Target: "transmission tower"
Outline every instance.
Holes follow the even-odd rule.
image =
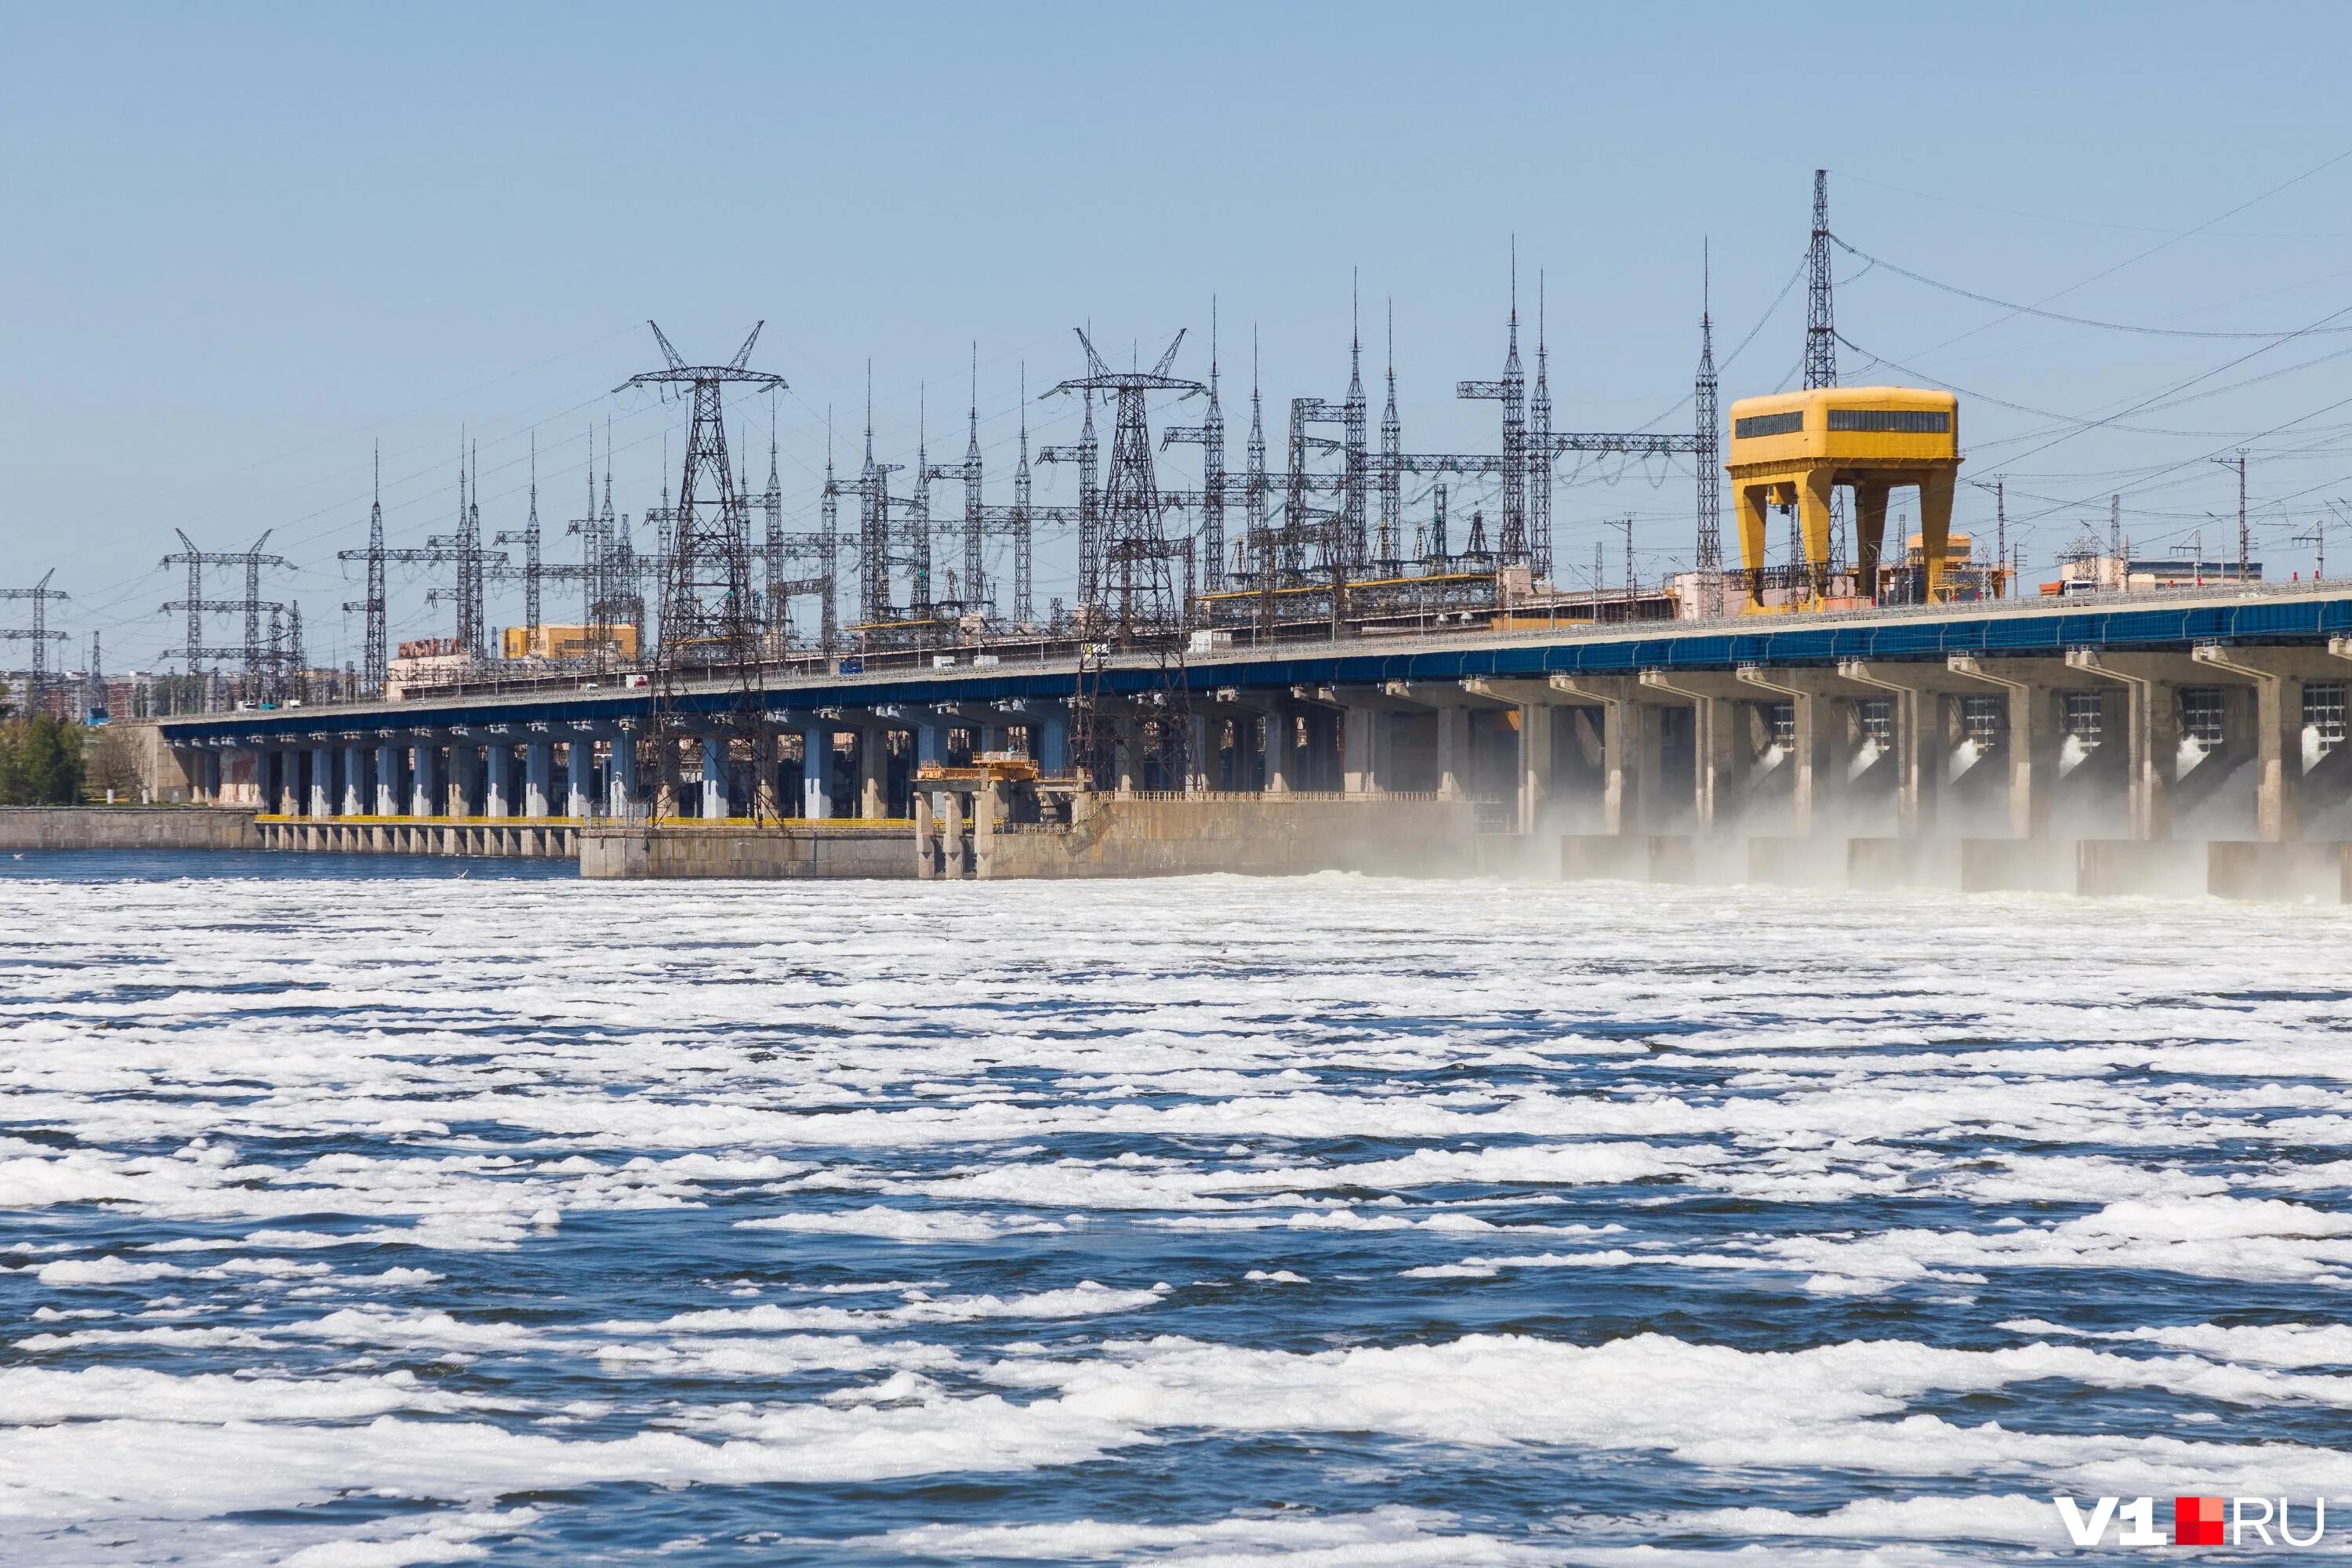
[[[291,569],[286,558],[262,551],[270,533],[267,530],[247,552],[215,552],[200,551],[183,531],[174,530],[184,549],[163,558],[162,566],[184,564],[187,571],[187,598],[164,604],[161,613],[185,613],[186,622],[185,658],[188,675],[196,676],[207,659],[242,659],[239,696],[247,700],[258,700],[268,661],[263,640],[263,615],[275,606],[260,598],[260,574],[264,568]],[[205,565],[243,568],[245,591],[241,600],[205,599],[202,576]],[[244,637],[242,647],[207,647],[204,642],[204,617],[207,615],[242,615]]]
[[[499,531],[492,540],[493,544],[521,543],[524,547],[525,618],[528,639],[533,639],[542,624],[541,612],[542,565],[541,561],[541,529],[537,509],[536,467],[536,430],[531,434],[528,519],[521,531]]]
[[[364,613],[364,653],[362,677],[371,693],[380,694],[388,675],[388,637],[385,569],[386,560],[380,492],[380,441],[376,446],[374,489],[370,519],[369,543],[363,554],[366,570],[366,591],[362,602],[346,602],[341,607],[346,614],[357,609]],[[339,552],[339,559],[350,560],[353,552]]]
[[[1507,351],[1502,377],[1494,381],[1464,381],[1457,384],[1457,398],[1498,401],[1502,405],[1502,449],[1499,470],[1503,518],[1499,543],[1499,552],[1506,563],[1526,563],[1529,561],[1527,499],[1528,458],[1526,383],[1518,349],[1516,300],[1516,247],[1512,251]]]
[[[1711,261],[1703,245],[1702,344],[1695,387],[1696,526],[1696,565],[1704,614],[1717,618],[1726,613],[1722,560],[1719,388],[1713,351],[1711,318]]]
[[[1099,513],[1100,563],[1105,595],[1098,626],[1083,628],[1078,721],[1081,755],[1092,768],[1106,740],[1131,749],[1136,762],[1157,761],[1161,787],[1182,787],[1189,758],[1189,708],[1181,640],[1192,596],[1190,542],[1171,542],[1166,536],[1146,416],[1149,394],[1167,391],[1187,397],[1207,392],[1205,385],[1169,374],[1185,334],[1181,329],[1150,371],[1112,372],[1082,329],[1075,329],[1087,362],[1087,374],[1061,382],[1045,395],[1100,393],[1116,401],[1111,463]],[[1106,707],[1102,674],[1110,651],[1147,649],[1159,660],[1158,687],[1113,716]],[[1181,559],[1187,580],[1179,587],[1175,571]]]
[[[1225,513],[1228,489],[1225,464],[1225,428],[1220,402],[1215,301],[1213,298],[1212,357],[1208,386],[1208,403],[1200,426],[1167,426],[1162,430],[1161,449],[1177,443],[1196,443],[1202,447],[1202,519],[1199,536],[1202,592],[1215,594],[1224,588]]]
[[[56,571],[53,567],[31,588],[0,589],[0,601],[29,601],[30,626],[26,628],[0,628],[0,640],[30,642],[30,663],[24,710],[27,715],[46,710],[48,685],[48,644],[68,640],[67,633],[48,631],[47,625],[47,605],[50,600],[64,601],[70,595],[47,586]]]
[[[1046,464],[1074,464],[1079,471],[1079,500],[1076,511],[1079,542],[1078,616],[1082,624],[1099,614],[1102,587],[1101,557],[1101,494],[1098,485],[1099,445],[1095,423],[1095,396],[1091,389],[1083,391],[1084,416],[1080,438],[1075,443],[1045,446],[1038,453],[1038,461]]]
[[[1550,575],[1553,538],[1552,524],[1552,407],[1548,388],[1548,349],[1546,343],[1544,273],[1538,269],[1538,369],[1531,404],[1529,444],[1528,552],[1534,576],[1541,580]]]
[[[748,510],[728,459],[722,403],[723,388],[730,384],[765,389],[784,387],[782,376],[746,368],[763,323],[755,324],[734,357],[724,365],[689,366],[650,321],[667,366],[631,378],[624,387],[655,387],[692,397],[691,421],[677,504],[668,529],[670,539],[662,604],[661,640],[656,658],[653,727],[665,778],[673,765],[687,688],[695,679],[731,666],[736,684],[733,726],[751,745],[762,785],[772,761],[763,694],[760,626],[750,562]],[[754,816],[764,816],[768,790],[754,789]]]
[[[1396,375],[1393,359],[1393,300],[1388,305],[1387,335],[1386,401],[1381,428],[1380,518],[1378,554],[1384,573],[1393,576],[1399,566],[1399,539],[1402,518],[1402,432],[1396,397]]]
[[[1817,169],[1814,175],[1813,211],[1809,268],[1809,310],[1802,385],[1807,389],[1836,386],[1838,378],[1831,264],[1831,239],[1827,213],[1826,170]]]

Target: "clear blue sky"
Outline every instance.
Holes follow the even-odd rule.
[[[812,521],[827,407],[853,465],[869,357],[883,455],[910,461],[925,382],[935,454],[960,454],[972,343],[992,500],[1004,499],[1024,363],[1032,394],[1076,366],[1069,325],[1090,319],[1105,349],[1192,328],[1182,366],[1202,374],[1214,293],[1236,465],[1255,323],[1269,407],[1345,386],[1349,268],[1360,268],[1371,369],[1390,298],[1409,447],[1492,447],[1492,405],[1456,405],[1452,383],[1497,371],[1512,236],[1528,317],[1542,270],[1559,424],[1590,429],[1686,423],[1703,238],[1711,238],[1719,353],[1752,328],[1801,259],[1811,169],[1832,169],[1832,226],[1873,257],[1982,294],[2105,321],[2209,331],[2300,329],[2352,304],[2352,134],[2339,80],[2352,31],[2340,7],[1424,7],[14,6],[0,69],[0,582],[26,583],[52,566],[72,599],[53,624],[106,634],[110,668],[156,665],[180,634],[155,608],[181,584],[155,566],[179,525],[212,549],[274,530],[320,658],[355,653],[357,583],[333,553],[363,543],[370,450],[380,437],[395,543],[449,525],[460,424],[481,437],[486,527],[520,527],[533,434],[552,555],[571,560],[587,425],[614,416],[619,506],[649,505],[675,409],[609,389],[655,361],[649,315],[691,356],[724,354],[765,317],[758,363],[792,381],[777,409],[790,516]],[[1843,257],[1838,321],[1856,344],[1961,388],[1971,478],[2004,473],[2030,558],[2043,563],[2119,489],[2136,541],[2160,551],[2235,504],[2234,480],[2203,455],[2250,445],[2261,555],[2279,576],[2311,561],[2289,538],[2352,484],[2352,337],[2165,339],[2014,317]],[[1565,488],[1558,510],[1563,575],[1634,513],[1647,575],[1688,559],[1689,477],[1635,470]],[[1782,385],[1801,351],[1801,287],[1725,374],[1727,398]],[[416,578],[395,577],[396,636],[446,629]],[[1076,411],[1031,401],[1034,438],[1066,434]],[[1068,591],[1069,562],[1041,563],[1039,596]],[[1990,499],[1967,491],[1962,518],[1990,532]],[[1845,380],[1897,379],[1845,352]]]

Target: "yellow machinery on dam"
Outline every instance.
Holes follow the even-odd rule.
[[[1729,410],[1730,438],[1727,462],[1742,554],[1748,613],[1820,607],[1829,592],[1832,493],[1837,486],[1851,486],[1854,496],[1857,577],[1870,593],[1877,583],[1889,494],[1897,488],[1918,488],[1924,600],[1932,603],[1947,599],[1946,565],[1958,454],[1957,398],[1949,393],[1913,387],[1827,387],[1738,400]],[[1779,604],[1768,603],[1764,588],[1768,509],[1795,507],[1808,577],[1791,584]]]

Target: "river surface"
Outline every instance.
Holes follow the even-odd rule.
[[[1917,1564],[2071,1559],[2052,1498],[2205,1493],[2334,1494],[2332,1542],[2352,1542],[2352,911],[2143,901],[1303,879],[1041,884],[581,884],[563,868],[284,856],[0,856],[0,1563],[395,1568],[404,1563],[1455,1563]]]

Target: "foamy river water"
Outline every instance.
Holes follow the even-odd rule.
[[[2176,903],[1307,879],[1040,884],[589,885],[534,869],[285,858],[23,857],[0,875],[0,1563],[53,1564],[1206,1563],[1939,1563],[2069,1557],[2053,1495],[2328,1494],[2352,1500],[2352,911]]]

